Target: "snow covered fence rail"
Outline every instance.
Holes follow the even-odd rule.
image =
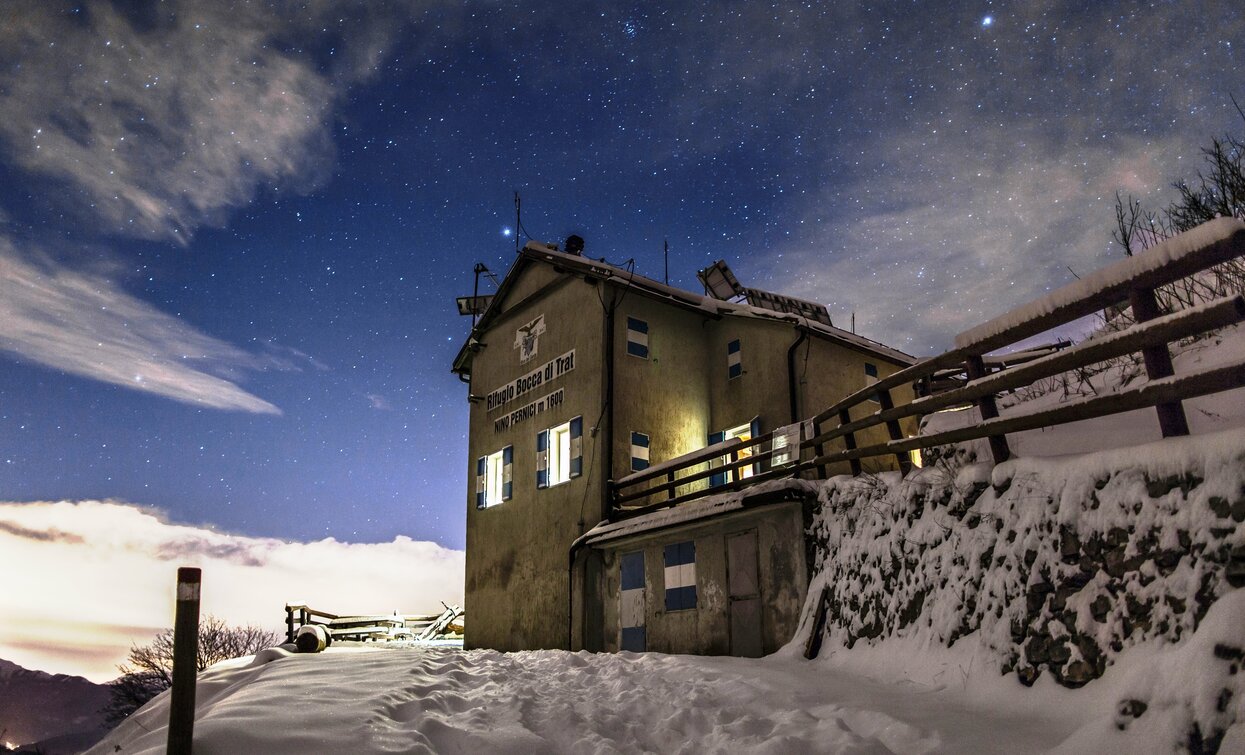
[[[781,443],[790,437],[781,429],[739,443],[730,449],[706,448],[611,483],[616,517],[625,517],[681,503],[707,494],[743,488],[767,480],[808,472],[827,477],[830,464],[847,461],[854,475],[862,471],[860,459],[895,455],[902,470],[909,468],[908,451],[987,437],[996,464],[1010,457],[1006,434],[1154,406],[1164,437],[1189,434],[1181,400],[1245,386],[1245,360],[1175,377],[1167,344],[1183,338],[1245,321],[1245,300],[1239,294],[1166,315],[1159,310],[1154,289],[1245,254],[1245,221],[1220,217],[1135,256],[1125,259],[957,336],[955,348],[886,377],[845,398],[800,425],[799,441],[787,456]],[[1024,387],[1040,379],[1136,352],[1142,355],[1150,382],[1050,409],[999,418],[995,398],[1000,391]],[[989,353],[1127,300],[1133,311],[1135,324],[1128,329],[1015,365],[1008,362],[989,364]],[[977,405],[984,421],[973,427],[905,439],[898,420],[970,403]],[[895,407],[890,391],[950,369],[964,370],[970,382],[960,387]],[[886,426],[890,441],[858,448],[856,433],[879,424]],[[731,471],[726,483],[711,487],[701,481]],[[743,478],[737,471],[749,467],[754,474]],[[878,408],[862,415],[861,407]]]

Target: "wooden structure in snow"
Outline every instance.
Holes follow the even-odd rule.
[[[1174,376],[1168,343],[1245,321],[1245,298],[1238,294],[1166,315],[1158,310],[1154,290],[1234,258],[1245,257],[1245,221],[1220,217],[956,336],[954,349],[894,373],[850,395],[802,423],[757,436],[733,446],[723,466],[712,466],[728,449],[706,448],[614,482],[614,519],[640,515],[717,492],[735,491],[768,480],[808,473],[824,477],[830,464],[848,461],[859,475],[861,459],[893,455],[906,467],[909,451],[987,438],[996,464],[1010,457],[1006,435],[1154,406],[1164,438],[1189,433],[1181,401],[1245,386],[1245,360]],[[1000,418],[995,401],[1000,392],[1027,386],[1040,379],[1133,353],[1141,353],[1149,380],[1145,383],[1043,409]],[[1135,324],[1123,330],[1012,364],[988,355],[999,350],[1124,301],[1129,302]],[[903,437],[899,421],[970,403],[978,407],[983,421],[973,426],[916,437]],[[890,391],[952,371],[962,371],[969,379],[964,385],[895,406]],[[726,469],[757,469],[757,474],[707,490],[678,490]],[[886,426],[890,441],[858,447],[858,432],[881,425]],[[999,362],[999,371],[991,371],[986,360]]]
[[[299,628],[309,626],[320,626],[324,628],[330,642],[334,640],[402,640],[418,642],[428,642],[451,633],[451,627],[457,626],[464,614],[460,606],[443,604],[445,611],[436,615],[403,615],[395,613],[386,615],[360,615],[350,616],[338,615],[315,609],[303,604],[285,605],[287,642],[295,642]]]

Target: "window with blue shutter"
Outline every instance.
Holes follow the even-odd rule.
[[[645,359],[649,358],[648,322],[627,316],[627,351],[629,355]]]
[[[728,343],[727,350],[728,379],[733,379],[742,375],[741,346],[741,340],[737,339]]]
[[[633,431],[631,434],[631,471],[637,471],[644,470],[650,466],[650,459],[649,450],[650,440],[648,435]]]
[[[513,496],[513,445],[507,445],[502,452],[502,486],[501,497],[503,501],[511,500]]]
[[[622,553],[620,568],[620,649],[625,651],[642,652],[646,650],[644,552]]]
[[[484,509],[486,506],[486,487],[487,457],[482,456],[478,458],[476,468],[476,509]]]
[[[478,459],[476,473],[476,508],[481,509],[497,505],[512,498],[513,490],[513,447],[508,445],[501,450]]]
[[[570,446],[569,467],[569,478],[574,478],[582,475],[582,435],[583,427],[582,416],[571,419],[569,425]]]
[[[537,488],[544,488],[548,487],[549,481],[549,431],[545,430],[537,433],[536,446],[537,450],[536,459],[537,464],[536,473],[536,482]]]
[[[878,371],[876,365],[869,363],[864,363],[865,383],[866,387],[874,384],[878,382]],[[877,393],[869,396],[869,400],[877,403],[881,403]]]
[[[544,488],[560,484],[582,475],[583,461],[583,426],[582,417],[578,416],[566,422],[537,434],[537,488]]]
[[[709,482],[710,487],[714,487],[724,485],[727,481],[727,475],[726,471],[721,471],[710,475]],[[712,446],[725,441],[725,432],[711,432],[708,437],[708,445]],[[724,463],[720,460],[718,464]],[[722,457],[725,459],[730,457]]]
[[[695,557],[695,547],[694,540],[665,546],[664,557],[665,606],[667,611],[694,609],[697,603]]]

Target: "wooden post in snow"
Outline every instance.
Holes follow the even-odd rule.
[[[997,465],[1009,459],[1011,454],[1007,440],[1004,435],[989,435],[988,440],[992,456],[993,463]],[[965,367],[966,375],[970,382],[984,377],[988,374],[981,356],[977,355],[967,357]],[[978,407],[982,421],[999,417],[994,395],[987,395],[980,398],[975,402]]]
[[[192,752],[197,666],[198,627],[200,610],[201,569],[192,567],[178,568],[176,611],[175,615],[172,681],[167,746],[167,755],[188,755]]]
[[[1190,432],[1181,401],[1158,403],[1155,407],[1163,437],[1185,436]],[[1143,348],[1142,353],[1148,379],[1152,381],[1172,376],[1174,369],[1167,343]],[[1160,316],[1161,312],[1153,289],[1147,288],[1132,289],[1129,296],[1130,305],[1135,322],[1142,323]]]

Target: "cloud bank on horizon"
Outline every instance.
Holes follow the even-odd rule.
[[[175,572],[180,565],[203,568],[203,610],[234,624],[253,624],[278,630],[282,627],[285,602],[301,602],[336,613],[436,613],[443,602],[462,604],[464,553],[400,536],[389,543],[297,542],[234,535],[168,521],[158,510],[110,501],[0,503],[0,574],[6,575],[4,589],[0,591],[0,657],[29,668],[84,676],[99,683],[113,678],[132,644],[142,644],[173,623]]]
[[[323,2],[268,6],[178,2],[124,9],[103,2],[72,9],[30,0],[7,7],[0,35],[0,154],[31,187],[35,204],[61,216],[56,230],[73,239],[158,239],[186,246],[198,227],[222,224],[232,210],[249,204],[260,191],[308,192],[322,183],[333,163],[330,118],[348,85],[367,76],[379,51],[397,32],[396,26],[367,11],[347,30],[334,33],[331,63],[319,62],[300,45],[327,35],[324,23],[336,6]],[[7,322],[0,349],[31,363],[209,408],[279,414],[277,407],[238,386],[237,378],[244,370],[264,369],[272,363],[223,342],[129,294],[117,276],[84,270],[83,250],[59,238],[36,243],[6,227],[8,214],[0,207],[0,314]]]

